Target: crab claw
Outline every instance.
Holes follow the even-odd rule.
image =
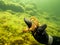
[[[30,29],[31,25],[32,27],[32,22],[29,20],[25,18],[24,17],[24,21]]]

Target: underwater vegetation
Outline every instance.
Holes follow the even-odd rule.
[[[43,44],[41,44],[34,39],[30,32],[27,32],[27,33],[23,33],[23,30],[28,26],[24,23],[24,19],[26,17],[26,18],[29,18],[33,16],[37,18],[40,24],[47,24],[48,26],[46,30],[48,34],[53,36],[59,36],[60,37],[60,25],[59,24],[60,24],[60,21],[59,20],[60,20],[60,18],[58,18],[55,16],[48,13],[46,12],[43,12],[42,13],[38,11],[37,7],[36,6],[34,3],[29,3],[29,4],[26,4],[26,5],[22,3],[20,3],[19,4],[18,3],[16,4],[16,3],[11,3],[11,4],[5,3],[5,1],[2,1],[2,0],[0,1],[0,45],[43,45]],[[56,22],[56,21],[58,21]],[[58,23],[57,23],[58,22]]]
[[[11,10],[15,12],[24,12],[24,10],[22,6],[18,6],[13,4],[6,4],[2,1],[0,1],[0,7],[1,5],[0,10],[6,11],[7,10]]]
[[[25,5],[21,3],[17,4],[13,3],[9,4],[7,4],[3,1],[0,1],[0,7],[1,5],[0,9],[1,11],[5,11],[10,10],[14,12],[22,12],[20,13],[24,12],[28,13],[32,15],[37,11],[35,10],[36,8],[36,6],[32,6],[35,4],[28,4],[24,6]]]

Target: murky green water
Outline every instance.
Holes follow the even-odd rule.
[[[56,36],[60,37],[60,0],[0,0],[0,45],[6,45],[4,44],[9,45],[14,45],[12,44],[17,45],[43,45],[39,43],[32,37],[34,36],[30,35],[32,34],[28,32],[26,33],[22,33],[23,29],[27,26],[26,25],[24,22],[24,17],[29,18],[32,16],[36,17],[38,20],[40,24],[47,24],[47,26],[48,26],[46,30],[49,35]]]

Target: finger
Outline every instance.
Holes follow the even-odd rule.
[[[47,25],[45,24],[41,26],[42,30],[45,30],[47,27]]]
[[[28,25],[29,29],[32,25],[32,22],[29,20],[25,18],[24,17],[24,22]]]

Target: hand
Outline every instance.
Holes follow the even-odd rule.
[[[24,21],[27,25],[29,27],[24,30],[27,31],[34,31],[35,29],[35,27],[36,29],[38,25],[38,21],[36,24],[36,20],[32,21],[34,19],[27,20],[29,19],[24,18]],[[26,30],[27,29],[29,30]]]
[[[31,30],[33,36],[37,41],[41,43],[46,44],[48,43],[48,36],[45,29],[46,29],[47,25],[45,24],[40,26],[34,25],[37,27],[33,27],[35,28]],[[28,21],[25,17],[24,20],[30,30],[30,28],[34,26],[32,26],[33,24],[29,19]],[[35,31],[32,31],[33,30]]]
[[[39,42],[43,44],[48,44],[48,39],[49,41],[48,37],[49,39],[47,32],[46,34],[46,30],[45,30],[47,26],[45,23],[44,25],[42,25],[36,28],[34,32],[32,30],[32,34],[35,39]]]

